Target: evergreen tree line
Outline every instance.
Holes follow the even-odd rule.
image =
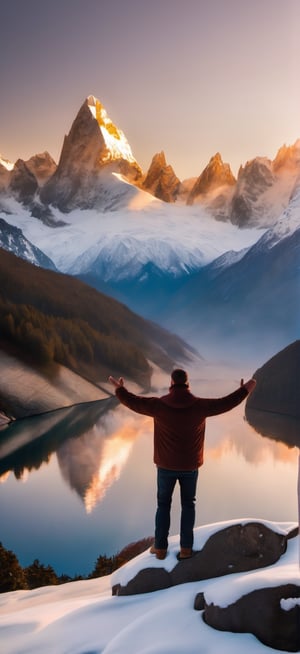
[[[149,372],[149,365],[141,350],[121,338],[117,338],[113,333],[102,333],[93,328],[84,319],[69,319],[45,314],[33,306],[26,304],[15,304],[0,296],[0,336],[18,349],[20,356],[33,358],[36,364],[46,365],[55,362],[59,363],[79,372],[89,367],[106,366],[111,369],[121,369],[129,376],[133,376],[137,371],[145,373]]]
[[[58,585],[69,582],[100,577],[108,575],[145,550],[153,544],[153,537],[149,537],[130,544],[124,548],[117,554],[113,556],[100,555],[97,560],[94,568],[88,576],[84,576],[78,575],[71,577],[65,574],[58,576],[50,564],[46,566],[35,559],[32,564],[26,567],[21,566],[16,555],[11,551],[6,549],[0,541],[0,593],[18,590],[29,590],[44,586],[53,585]]]

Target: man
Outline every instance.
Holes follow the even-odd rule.
[[[244,384],[242,379],[240,388],[225,397],[217,399],[206,399],[194,396],[190,391],[187,373],[181,369],[174,369],[171,375],[171,385],[168,394],[161,397],[142,397],[129,392],[124,386],[123,378],[108,377],[120,402],[135,412],[153,417],[154,421],[154,462],[157,467],[157,509],[155,519],[155,542],[150,551],[159,559],[164,559],[167,553],[172,495],[177,479],[180,486],[181,508],[180,535],[180,552],[178,556],[179,560],[192,557],[193,531],[195,520],[195,503],[198,469],[203,463],[203,455],[206,418],[229,411],[243,401],[254,388],[257,383],[252,378]]]

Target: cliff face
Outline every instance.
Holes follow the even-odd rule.
[[[285,348],[274,356],[255,372],[254,376],[257,381],[257,385],[254,391],[249,397],[247,401],[247,409],[265,411],[276,413],[300,419],[299,385],[300,357],[300,339]]]

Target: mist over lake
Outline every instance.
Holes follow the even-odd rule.
[[[37,558],[45,565],[51,564],[58,574],[90,574],[99,554],[113,555],[126,545],[153,534],[156,503],[156,471],[153,461],[152,419],[131,412],[111,398],[18,421],[0,432],[0,496],[1,541],[5,547],[14,551],[24,567]],[[196,526],[236,518],[261,518],[266,520],[297,521],[297,472],[298,448],[285,443],[285,434],[296,427],[292,419],[272,415],[274,438],[263,436],[245,420],[245,402],[230,412],[207,420],[204,466],[200,470],[197,495]],[[191,391],[198,395],[216,397],[229,393],[239,385],[240,378],[250,376],[249,365],[238,368],[204,363],[196,369],[190,370]],[[171,535],[179,532],[179,494],[176,488],[172,510]],[[168,375],[153,378],[154,394],[163,394],[168,387]]]

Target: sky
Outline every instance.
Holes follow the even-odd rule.
[[[1,0],[0,37],[0,154],[12,162],[46,150],[58,161],[64,137],[86,97],[91,94],[101,101],[113,122],[123,131],[140,166],[146,172],[155,153],[162,151],[180,179],[199,175],[215,153],[219,151],[236,175],[240,165],[256,156],[266,156],[272,159],[283,144],[292,145],[300,136],[300,86],[299,81],[300,41],[299,36],[300,0],[200,0],[50,0]]]

